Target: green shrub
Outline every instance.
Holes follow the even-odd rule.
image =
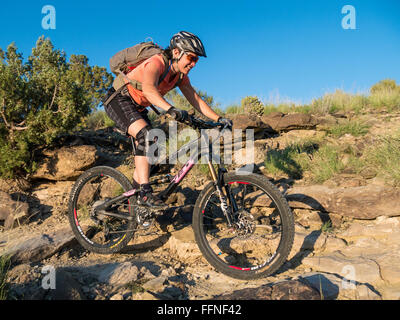
[[[34,170],[35,166],[34,160],[35,150],[49,145],[60,135],[70,131],[99,104],[102,97],[112,82],[112,77],[104,68],[88,66],[88,59],[82,55],[71,55],[68,63],[65,53],[54,49],[50,40],[40,37],[27,60],[25,62],[14,44],[9,45],[6,52],[0,51],[0,176],[8,178],[18,175],[24,175]]]
[[[348,121],[344,123],[340,123],[328,129],[329,133],[336,137],[340,137],[346,134],[350,134],[354,136],[360,136],[364,135],[369,132],[368,131],[370,126],[364,122],[356,120],[351,120],[353,121]]]
[[[306,114],[311,112],[311,106],[309,105],[297,105],[293,103],[289,104],[278,104],[280,105],[269,104],[264,106],[264,114],[266,115],[270,114],[274,112],[281,112],[286,114],[291,113],[306,113]]]
[[[334,146],[330,145],[324,145],[315,153],[310,165],[310,171],[312,175],[312,180],[318,183],[322,183],[327,180],[331,178],[336,174],[342,171],[345,167],[343,163],[340,159],[340,153],[338,148]]]
[[[311,141],[294,143],[281,150],[272,150],[267,153],[264,163],[267,173],[276,174],[284,173],[295,179],[303,178],[305,172],[309,172],[312,180],[317,183],[321,183],[329,179],[344,169],[344,165],[340,159],[340,153],[337,147],[330,145],[323,145],[321,142]]]
[[[384,79],[373,85],[370,89],[370,93],[372,94],[376,94],[382,92],[388,92],[398,90],[399,87],[397,85],[395,80],[391,79]]]
[[[400,186],[400,168],[399,164],[400,154],[400,134],[393,135],[395,136],[381,137],[378,139],[378,143],[371,146],[365,150],[364,155],[364,167],[367,167],[375,171],[377,175],[383,177],[390,183],[396,186]]]
[[[11,260],[9,256],[3,256],[0,256],[0,300],[7,300],[8,294],[8,290],[7,277],[8,271],[11,265]]]
[[[354,111],[358,113],[367,106],[368,102],[368,98],[362,95],[355,95],[346,93],[341,90],[337,90],[333,93],[326,93],[322,98],[314,99],[311,104],[310,109],[311,113],[322,115],[330,114],[335,113],[341,111],[347,112],[348,111]]]
[[[372,94],[368,97],[368,101],[371,108],[379,110],[384,109],[389,112],[400,110],[400,89],[396,89],[398,90],[375,90],[373,94]]]
[[[293,143],[283,149],[275,149],[268,151],[264,163],[267,172],[273,174],[277,174],[284,173],[293,178],[298,179],[303,177],[304,171],[308,170],[310,165],[310,156],[315,153],[318,149],[318,145],[313,141],[307,141],[303,142]]]
[[[107,115],[105,111],[96,111],[92,113],[85,119],[84,124],[87,129],[94,130],[94,131],[103,128],[111,127],[115,126],[115,125],[114,121],[110,119]]]
[[[264,106],[260,100],[256,97],[254,96],[250,96],[243,98],[241,102],[242,110],[247,114],[251,114],[260,116],[264,114]]]

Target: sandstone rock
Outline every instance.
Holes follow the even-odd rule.
[[[377,290],[373,290],[370,286],[364,284],[354,283],[349,282],[347,279],[339,277],[333,274],[325,273],[310,273],[308,274],[301,275],[300,279],[304,282],[312,287],[319,292],[322,299],[327,300],[342,298],[349,299],[376,300],[380,300],[381,296]]]
[[[124,297],[120,294],[118,293],[116,294],[111,297],[110,296],[110,300],[124,300]]]
[[[317,121],[312,115],[299,113],[293,114],[289,114],[285,115],[281,113],[273,113],[275,114],[265,115],[261,117],[261,121],[269,126],[274,130],[278,132],[287,131],[297,129],[313,128],[317,125]]]
[[[193,231],[191,225],[180,230],[172,232],[170,238],[165,246],[169,249],[171,254],[177,257],[181,262],[186,263],[192,263],[202,258],[202,255],[195,241]]]
[[[391,286],[391,285],[385,287],[383,292],[382,294],[382,298],[385,300],[400,300],[400,287],[399,285],[395,286]]]
[[[98,281],[105,283],[115,286],[119,286],[123,285],[132,281],[137,281],[139,271],[137,267],[130,262],[125,262],[121,264],[114,264],[108,265],[102,268],[102,270],[98,272]]]
[[[260,287],[256,288],[250,288],[238,290],[230,294],[218,296],[213,300],[319,300],[320,297],[317,291],[311,287],[299,281],[290,280],[280,282],[270,285],[264,285]]]
[[[343,217],[337,214],[331,213],[322,212],[313,210],[305,209],[292,209],[295,219],[296,223],[300,224],[302,226],[313,230],[315,229],[320,230],[322,226],[326,223],[330,223],[332,227],[338,227],[342,224]]]
[[[379,265],[381,271],[381,275],[384,280],[392,285],[400,285],[400,254],[397,250],[397,252],[388,252],[384,254],[380,255],[376,257],[376,261]]]
[[[320,272],[332,273],[340,275],[341,277],[348,278],[355,281],[358,283],[375,283],[381,281],[379,266],[375,261],[364,257],[360,257],[348,258],[338,252],[319,256],[307,257],[302,260],[302,264]],[[352,279],[349,278],[351,274]]]
[[[250,129],[260,129],[260,128],[264,129],[268,129],[270,127],[262,121],[261,118],[255,115],[245,114],[238,114],[231,117],[233,124],[233,129],[243,129],[241,130]]]
[[[285,142],[285,146],[292,143],[297,142],[301,142],[301,141],[313,139],[318,140],[323,138],[326,136],[326,132],[314,130],[315,129],[296,129],[289,131],[282,135],[280,140],[284,140]]]
[[[52,256],[67,246],[70,245],[76,241],[71,229],[68,226],[67,228],[59,229],[50,233],[25,238],[14,246],[6,248],[3,254],[8,254],[12,255],[12,261],[15,263],[30,263],[37,262]]]
[[[293,244],[289,259],[299,254],[303,251],[309,250],[315,253],[320,252],[331,252],[342,249],[346,247],[346,243],[341,239],[335,238],[337,237],[327,235],[318,230],[309,231],[304,229],[300,231],[298,227],[295,233],[295,235]]]
[[[338,119],[335,117],[329,114],[328,115],[322,116],[317,117],[317,124],[316,128],[319,130],[325,130],[337,124],[338,123]]]
[[[85,300],[86,298],[81,288],[81,285],[67,272],[63,270],[57,269],[55,274],[56,280],[56,284],[55,289],[48,289],[48,294],[47,298],[53,300]]]
[[[8,279],[14,283],[19,284],[21,284],[29,282],[34,280],[34,277],[31,272],[32,269],[30,265],[25,263],[23,263],[16,266],[10,270],[7,274]]]
[[[82,146],[63,147],[56,150],[46,150],[44,153],[44,158],[39,162],[37,170],[30,178],[34,179],[63,180],[68,180],[76,178],[86,170],[95,164],[97,158],[95,146],[81,145]]]
[[[6,230],[10,229],[14,227],[14,225],[23,223],[28,216],[29,209],[29,205],[27,203],[18,201],[14,201],[9,194],[4,192],[0,191],[0,220],[4,220],[4,226]]]
[[[296,208],[305,208],[317,210],[325,212],[335,213],[340,215],[360,219],[373,219],[379,216],[395,216],[400,215],[400,207],[397,205],[400,198],[400,189],[390,187],[370,184],[366,186],[345,188],[331,188],[321,185],[316,185],[300,187],[295,187],[289,190],[287,198],[291,207]]]
[[[132,296],[132,300],[159,300],[159,299],[149,292],[145,291],[147,292],[139,293],[137,293]]]
[[[375,246],[373,240],[379,241],[385,245],[389,245],[400,244],[400,217],[389,217],[381,216],[376,219],[367,221],[354,222],[344,231],[340,233],[340,237],[348,242],[352,242],[354,244],[364,248],[369,247],[373,248]],[[363,243],[359,240],[368,240],[367,243]]]
[[[143,284],[143,288],[152,292],[159,292],[163,290],[164,289],[167,278],[168,277],[162,276],[150,280]]]
[[[0,191],[7,192],[5,193],[11,194],[17,192],[25,191],[29,190],[32,186],[31,182],[24,178],[6,179],[4,179],[0,178]]]

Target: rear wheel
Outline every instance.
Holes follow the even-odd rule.
[[[122,218],[105,215],[95,209],[99,205],[110,199],[114,198],[125,192],[134,189],[129,181],[121,172],[109,167],[101,166],[92,168],[87,171],[78,178],[72,189],[70,194],[68,214],[70,224],[76,238],[81,245],[88,250],[98,253],[107,254],[118,252],[132,239],[137,224],[132,211],[132,198],[123,197],[123,199],[109,207],[105,211],[123,216]]]
[[[208,184],[203,190],[197,199],[193,215],[193,227],[196,241],[202,253],[209,263],[219,271],[229,276],[240,279],[254,279],[268,276],[277,271],[285,262],[291,250],[294,236],[294,220],[288,203],[279,190],[263,176],[255,174],[243,175],[237,175],[233,173],[226,173],[224,177],[224,184],[234,200],[237,210],[233,210],[232,201],[229,202],[232,213],[232,224],[229,225],[221,207],[220,197],[213,183]]]

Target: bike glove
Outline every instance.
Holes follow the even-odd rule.
[[[176,107],[171,107],[171,108],[167,110],[167,113],[173,117],[176,120],[180,122],[184,122],[189,120],[189,115],[187,111],[175,108]]]
[[[232,129],[233,124],[232,120],[231,120],[227,118],[219,117],[217,121],[218,122],[222,124],[227,125],[228,130],[229,129]]]

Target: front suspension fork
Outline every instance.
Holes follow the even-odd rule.
[[[231,227],[233,222],[233,215],[238,209],[236,202],[232,194],[228,185],[224,183],[223,175],[228,171],[223,167],[218,164],[218,171],[216,171],[211,161],[209,160],[208,165],[212,178],[220,199],[221,204],[221,208],[227,220],[229,227]],[[229,199],[230,206],[227,204]]]

